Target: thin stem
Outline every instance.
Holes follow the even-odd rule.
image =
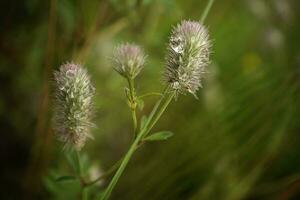
[[[84,200],[88,200],[88,198],[87,189],[85,189],[85,185],[83,177],[83,170],[81,161],[80,156],[80,155],[79,151],[76,151],[76,160],[78,167],[78,176],[81,183],[81,189],[82,187],[81,194],[81,199]]]
[[[150,132],[153,127],[157,122],[160,118],[175,95],[175,92],[171,92],[165,101],[161,108],[158,112],[154,119],[150,124],[147,130],[144,135],[145,136]]]
[[[76,150],[76,160],[78,168],[78,174],[81,179],[82,176],[82,167],[80,158],[80,154],[79,151]]]
[[[133,122],[133,129],[134,137],[136,137],[137,123],[136,110],[135,109],[131,109],[131,113]]]
[[[118,161],[104,173],[100,176],[94,180],[85,184],[85,188],[86,187],[90,186],[105,178],[111,174],[115,171],[117,170],[120,165],[122,160],[123,160],[123,158]]]
[[[128,80],[129,88],[130,97],[129,95],[129,101],[131,112],[133,123],[133,129],[134,137],[136,137],[137,125],[136,108],[137,102],[136,104],[136,99],[134,85],[134,79],[126,79]]]
[[[208,0],[208,2],[202,15],[200,21],[202,23],[204,23],[205,20],[214,2],[214,0]]]
[[[119,160],[105,172],[100,176],[94,180],[89,182],[86,182],[84,186],[84,187],[88,187],[107,177],[117,170],[121,163],[123,159],[122,157],[120,160]],[[141,145],[137,146],[140,147],[140,146]]]
[[[83,186],[82,191],[82,200],[88,200],[88,193],[87,188],[84,188]]]
[[[143,98],[149,96],[162,96],[162,94],[157,92],[150,92],[152,93],[147,93],[138,97],[139,98]]]
[[[136,138],[133,143],[130,147],[123,160],[119,168],[109,184],[102,198],[100,199],[104,200],[107,200],[111,194],[112,191],[116,184],[123,172],[133,154],[138,144],[142,137],[142,134],[139,134]]]
[[[147,117],[147,121],[144,127],[144,129],[147,128],[152,119],[157,111],[157,110],[159,107],[165,96],[168,92],[169,91],[169,87],[166,87],[164,90],[163,94],[162,94],[160,99],[157,101],[152,110],[148,118]]]
[[[158,111],[159,106],[163,100],[166,95],[169,94],[167,89],[166,89],[163,94],[162,98],[156,103],[147,121],[146,127],[142,129],[137,136],[133,143],[130,147],[123,160],[119,168],[106,189],[104,194],[101,199],[102,200],[107,200],[111,194],[111,193],[119,179],[128,163],[134,152],[138,147],[140,142],[143,138],[146,133],[148,133],[158,120],[166,109],[166,108],[171,101],[175,93],[171,93],[171,94],[167,99],[161,108]],[[153,116],[156,116],[153,122],[151,123]],[[155,113],[158,112],[157,114]]]

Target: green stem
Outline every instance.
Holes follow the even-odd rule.
[[[214,2],[214,0],[208,0],[208,2],[202,15],[200,21],[202,23],[204,23],[205,20]]]
[[[121,163],[123,159],[123,158],[119,160],[105,172],[100,176],[94,180],[89,182],[85,183],[84,187],[88,187],[107,177],[111,174],[117,170]]]
[[[77,172],[79,177],[81,178],[82,176],[82,167],[80,158],[80,154],[79,151],[76,150],[76,160],[78,171],[79,172]]]
[[[149,122],[149,126],[147,130],[144,135],[145,136],[150,132],[153,127],[157,122],[160,118],[175,95],[175,92],[171,92],[165,101],[165,102],[160,109],[154,119],[150,124]]]
[[[149,96],[162,96],[162,94],[157,92],[150,92],[152,93],[147,93],[140,96],[137,98],[141,98],[139,99]]]
[[[82,165],[80,157],[80,155],[79,151],[76,151],[76,160],[78,167],[78,176],[80,180],[82,188],[81,193],[82,200],[88,200],[88,198],[87,189],[85,189],[85,185],[83,177],[83,172]]]
[[[115,171],[117,170],[121,163],[121,161],[124,159],[121,159],[118,161],[104,173],[100,176],[94,180],[85,184],[86,187],[90,186],[105,178],[111,174]]]
[[[159,107],[165,96],[168,92],[169,91],[169,87],[166,87],[163,92],[163,94],[162,94],[160,99],[157,101],[152,110],[148,118],[147,117],[147,121],[144,127],[144,129],[147,128],[152,119],[157,111],[157,110]]]
[[[137,123],[136,110],[135,109],[133,110],[132,108],[131,112],[133,123],[133,129],[134,137],[136,137]]]
[[[142,140],[146,133],[148,133],[158,120],[161,116],[170,102],[174,95],[174,93],[171,93],[165,102],[161,107],[159,110],[158,109],[159,106],[162,101],[168,92],[166,89],[161,99],[157,102],[152,111],[147,121],[146,127],[142,129],[137,136],[133,143],[130,147],[123,160],[119,168],[109,184],[101,200],[107,200],[111,194],[111,193],[119,179],[128,163],[132,156],[134,152],[137,148],[141,140]],[[153,117],[154,116],[155,116],[154,121],[150,123]],[[155,115],[157,111],[159,112],[157,113],[159,114]]]
[[[83,186],[82,191],[82,200],[88,200],[88,193],[87,188],[84,188]]]
[[[142,135],[140,133],[134,141],[124,158],[119,168],[109,184],[102,198],[102,200],[107,200],[111,194],[112,191],[116,184],[123,172],[128,163],[136,148],[140,140]]]
[[[133,123],[133,129],[134,137],[136,137],[137,125],[136,108],[137,102],[136,104],[136,99],[134,85],[134,79],[126,79],[128,80],[130,96],[129,95],[129,100],[131,112]]]

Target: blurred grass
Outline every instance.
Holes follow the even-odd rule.
[[[206,21],[213,43],[212,61],[203,89],[198,92],[199,100],[195,100],[192,96],[182,96],[168,108],[155,130],[172,130],[176,135],[167,142],[146,144],[134,157],[117,186],[112,199],[173,199],[209,200],[214,199],[228,200],[249,199],[299,199],[299,132],[300,128],[299,105],[299,21],[299,2],[295,0],[228,0],[216,1]],[[85,65],[91,73],[93,81],[97,89],[96,102],[97,113],[95,121],[98,127],[93,132],[95,140],[88,143],[86,150],[90,157],[91,165],[102,171],[108,168],[123,155],[131,141],[131,123],[130,112],[126,106],[123,89],[126,83],[112,69],[109,59],[116,44],[125,41],[135,42],[144,46],[149,58],[144,71],[138,78],[138,93],[142,94],[151,91],[159,91],[163,88],[160,76],[164,65],[164,54],[170,30],[181,19],[200,20],[206,0],[195,0],[187,1],[157,0],[95,1],[65,0],[55,1],[55,17],[49,17],[50,3],[46,1],[29,0],[22,2],[3,2],[1,15],[0,66],[1,85],[0,112],[2,140],[1,147],[1,158],[6,161],[1,170],[2,190],[0,197],[6,199],[14,199],[24,196],[41,199],[56,199],[77,198],[68,189],[51,185],[51,181],[41,186],[42,179],[49,180],[46,175],[57,175],[56,169],[63,169],[68,171],[59,145],[50,136],[48,145],[43,145],[46,137],[52,134],[49,127],[50,105],[46,104],[46,109],[41,111],[42,128],[37,130],[38,118],[38,107],[50,82],[48,74],[64,62],[70,60],[75,60]],[[145,108],[139,116],[149,112],[156,97],[150,97],[146,102]],[[49,29],[52,19],[54,35],[49,43]],[[90,189],[98,192],[103,185]],[[70,190],[78,190],[78,185],[73,185]],[[34,166],[33,170],[28,170],[28,166]],[[32,148],[36,153],[30,154]],[[46,95],[44,101],[50,98]]]

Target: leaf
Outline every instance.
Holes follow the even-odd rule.
[[[144,141],[155,141],[166,140],[174,135],[173,134],[171,131],[161,131],[156,133],[155,133],[145,138]]]
[[[78,179],[74,176],[66,175],[63,176],[61,176],[55,179],[57,180],[54,181],[59,182],[68,182],[66,181],[70,182],[68,181],[74,181]]]
[[[141,112],[142,109],[143,111],[144,105],[144,101],[143,100],[138,98],[137,101],[137,106]]]

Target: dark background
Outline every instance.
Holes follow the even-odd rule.
[[[133,158],[114,191],[112,199],[132,200],[157,199],[225,200],[254,199],[281,199],[300,199],[300,138],[299,134],[300,126],[299,78],[300,72],[300,2],[296,0],[216,0],[206,20],[213,46],[212,62],[197,101],[191,95],[180,96],[178,100],[173,102],[154,130],[171,130],[176,134],[168,141],[145,145]],[[89,70],[97,91],[95,102],[97,110],[95,120],[97,127],[93,132],[95,140],[89,141],[83,151],[88,156],[90,161],[87,168],[92,177],[108,168],[125,153],[130,143],[132,126],[129,112],[123,92],[126,82],[113,71],[109,59],[112,53],[114,46],[124,41],[134,42],[142,45],[149,56],[146,67],[136,82],[139,94],[151,91],[162,91],[163,85],[160,77],[164,66],[164,57],[171,28],[182,19],[199,20],[207,1],[203,0],[123,0],[100,1],[96,0],[53,0],[47,1],[28,0],[24,1],[1,1],[0,6],[0,144],[0,199],[77,199],[78,185],[67,186],[57,184],[51,179],[67,170],[61,146],[54,138],[50,127],[51,109],[51,84],[52,72],[65,62],[73,60],[82,64]],[[157,97],[149,97],[145,102],[145,107],[138,116],[149,112]],[[91,195],[102,190],[109,179],[91,189]]]

